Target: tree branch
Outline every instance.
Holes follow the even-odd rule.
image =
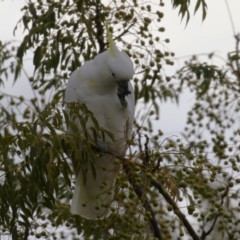
[[[121,37],[127,33],[132,26],[134,26],[135,22],[133,22],[130,26],[121,33],[116,37],[112,40],[115,40]]]
[[[239,84],[240,80],[240,68],[239,57],[240,49],[239,51],[240,38],[240,34],[235,34],[236,44],[236,53],[238,57],[236,61],[236,66],[237,70],[235,74],[236,74],[238,81]]]
[[[163,240],[158,224],[156,218],[155,220],[155,216],[154,211],[153,211],[151,206],[146,197],[144,199],[144,194],[142,188],[137,186],[136,185],[135,179],[133,177],[131,173],[131,169],[129,165],[127,162],[123,162],[123,168],[125,172],[128,177],[129,182],[133,187],[136,194],[143,204],[144,207],[147,212],[148,210],[151,214],[151,218],[149,221],[153,230],[154,235],[157,239],[162,240]]]
[[[102,24],[101,21],[100,15],[101,15],[100,7],[100,3],[96,3],[96,14],[94,20],[95,20],[96,34],[96,39],[98,43],[99,47],[99,53],[100,53],[104,50],[105,46],[105,44],[103,38],[104,29]]]
[[[212,225],[208,231],[206,232],[203,230],[202,234],[200,239],[203,240],[207,237],[205,236],[208,236],[213,230],[219,216],[217,215],[214,220]],[[229,189],[228,185],[227,187],[221,198],[221,204],[220,202],[221,206],[222,206],[224,202],[224,198],[227,196]]]
[[[172,207],[173,207],[174,211],[174,212],[182,222],[185,227],[190,235],[193,239],[194,240],[200,240],[199,236],[197,235],[195,231],[192,227],[190,223],[188,221],[186,217],[180,210],[176,203],[174,202],[170,196],[158,182],[154,181],[151,182],[151,183],[159,192]]]
[[[29,229],[30,228],[26,227],[24,235],[24,240],[27,240],[29,236]]]

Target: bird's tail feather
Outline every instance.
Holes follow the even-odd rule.
[[[76,183],[71,206],[71,211],[73,214],[77,214],[85,218],[92,219],[107,217],[109,214],[110,207],[113,197],[115,180],[120,168],[120,165],[114,161],[114,157],[109,154],[103,154],[102,156],[95,159],[94,164],[96,174],[95,179],[93,172],[92,174],[90,163],[88,165],[88,170],[84,175],[83,170],[80,171],[76,179]]]

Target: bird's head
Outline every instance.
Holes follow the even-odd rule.
[[[117,47],[113,40],[110,32],[108,26],[107,22],[106,25],[107,35],[109,43],[109,48],[107,51],[109,56],[106,63],[108,68],[112,75],[116,80],[117,81],[126,81],[132,79],[134,73],[133,64],[131,60],[127,54],[123,51],[120,51]]]

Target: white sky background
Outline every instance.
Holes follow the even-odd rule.
[[[169,38],[171,43],[167,45],[171,51],[175,52],[177,58],[194,54],[214,52],[226,57],[226,53],[234,49],[234,45],[233,32],[225,2],[225,0],[219,0],[217,1],[207,1],[208,7],[208,12],[206,20],[202,23],[201,18],[201,8],[195,16],[191,16],[190,21],[185,29],[185,19],[181,22],[180,16],[178,16],[178,10],[172,10],[171,3],[170,1],[165,1],[166,6],[163,8],[164,16],[163,21],[158,25],[166,27],[166,31],[164,34],[164,38]],[[187,111],[194,101],[193,97],[187,93],[181,98],[180,106],[168,103],[162,103],[160,107],[160,120],[157,125],[166,133],[169,134],[180,133],[185,123]],[[17,40],[20,42],[23,36],[22,29],[17,30],[15,38],[13,35],[13,29],[23,13],[19,10],[23,7],[25,0],[4,0],[0,2],[0,39],[3,41]],[[12,83],[6,84],[6,88],[1,90],[16,94],[31,96],[31,89],[28,83],[23,79],[26,77],[22,77],[22,79],[17,81],[17,82],[12,89]],[[240,32],[240,13],[239,15],[240,4],[240,0],[229,0],[229,5],[235,27],[236,32]],[[168,67],[166,72],[170,75],[174,73],[174,69],[180,67],[182,61],[176,61],[174,67]],[[32,60],[25,62],[25,68],[29,74],[33,69]],[[194,0],[191,13],[192,15],[195,2]]]

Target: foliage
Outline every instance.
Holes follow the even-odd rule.
[[[182,0],[172,0],[173,9],[174,8],[179,8],[179,15],[181,15],[182,20],[186,15],[186,25],[190,19],[190,14],[189,9],[191,1],[189,0],[180,1]],[[195,3],[194,13],[196,13],[199,9],[201,5],[202,11],[202,20],[204,21],[207,15],[207,5],[205,1],[206,0],[197,0],[196,5]]]
[[[11,235],[12,239],[30,239],[30,236],[46,239],[70,238],[99,239],[205,239],[211,235],[211,239],[237,239],[239,235],[239,177],[239,127],[237,123],[239,116],[240,69],[239,36],[235,35],[236,49],[228,55],[223,68],[202,61],[194,55],[173,77],[164,75],[164,66],[173,64],[174,53],[170,52],[166,46],[169,41],[164,35],[164,28],[161,21],[164,16],[164,3],[152,4],[139,1],[112,1],[106,2],[96,1],[68,0],[52,1],[39,0],[35,2],[29,0],[22,9],[23,15],[14,31],[22,24],[26,35],[17,49],[14,43],[0,43],[0,85],[3,86],[13,76],[13,82],[25,79],[32,88],[33,97],[27,99],[24,94],[16,96],[0,92],[1,103],[0,120],[0,166],[1,173],[0,196],[0,229],[2,233]],[[95,154],[92,140],[83,139],[77,132],[67,133],[64,126],[76,127],[64,110],[63,93],[70,73],[100,52],[107,48],[106,35],[103,25],[108,18],[115,41],[133,58],[136,69],[134,81],[137,112],[133,137],[127,141],[132,148],[125,159],[121,159],[122,171],[116,182],[114,203],[111,216],[103,220],[91,221],[70,214],[69,208],[74,182],[74,173],[69,159],[76,159],[83,163]],[[161,130],[155,131],[151,125],[159,116],[159,105],[170,99],[177,103],[180,95],[185,93],[187,87],[195,94],[196,101],[189,113],[183,138],[179,137],[165,138]],[[71,116],[80,120],[82,128],[86,131],[93,131],[96,137],[113,136],[98,125],[92,114],[84,105],[70,104]],[[188,22],[190,18],[189,8],[190,0],[172,2],[173,8],[178,8],[182,18],[186,16]],[[34,73],[29,77],[24,70],[24,57],[30,50],[34,52],[33,59]],[[206,18],[206,4],[204,0],[197,0],[195,4],[195,12],[202,8],[202,20]],[[93,129],[85,129],[89,118],[95,123]],[[77,142],[84,142],[84,151],[80,151]],[[212,52],[207,58],[212,59],[219,57]]]

